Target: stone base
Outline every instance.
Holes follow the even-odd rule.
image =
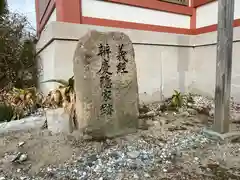
[[[35,116],[31,116],[29,117],[28,117],[18,120],[2,123],[0,123],[0,134],[11,132],[20,131],[24,131],[34,129],[40,129],[43,124],[45,120],[45,116],[39,116],[33,117]]]
[[[130,134],[138,132],[136,128],[123,128],[120,130],[118,130],[112,131],[108,129],[107,131],[105,128],[98,127],[100,128],[92,128],[88,127],[83,130],[84,134],[90,136],[93,140],[97,140],[112,139],[117,137],[124,136]]]
[[[207,128],[203,129],[203,134],[210,139],[220,141],[226,143],[231,142],[236,139],[240,138],[240,132],[236,131],[237,132],[232,132],[221,134],[210,129],[205,129]]]
[[[51,132],[56,133],[60,133],[62,132],[67,133],[71,133],[73,132],[73,128],[71,123],[69,119],[69,115],[66,113],[65,113],[63,108],[57,108],[59,109],[55,109],[47,110],[46,113],[48,128]]]

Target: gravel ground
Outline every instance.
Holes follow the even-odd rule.
[[[227,179],[240,179],[240,159],[239,155],[240,151],[240,143],[236,142],[227,144],[223,144],[209,139],[202,134],[203,122],[203,116],[178,117],[169,113],[170,114],[155,118],[153,122],[150,118],[147,123],[150,124],[148,130],[139,130],[139,132],[131,135],[102,142],[92,142],[81,137],[76,134],[68,135],[61,134],[53,135],[46,130],[41,132],[37,131],[10,133],[0,137],[0,176],[1,180],[5,179],[46,180],[56,180],[67,179],[72,180],[97,179],[101,180],[128,179],[190,179],[194,180],[203,179],[212,179],[216,180]],[[27,158],[21,162],[12,162],[15,157],[17,152],[21,152],[27,155]],[[160,124],[165,121],[165,125]]]
[[[0,136],[0,180],[107,180],[135,180],[143,180],[147,179],[154,180],[214,180],[240,180],[240,138],[226,143],[212,140],[207,138],[202,132],[203,128],[212,124],[213,120],[211,116],[199,114],[192,109],[181,112],[173,112],[157,113],[159,103],[151,106],[147,117],[140,119],[141,125],[137,133],[114,139],[99,142],[91,141],[81,136],[76,132],[70,135],[62,134],[53,135],[49,130],[8,133]],[[240,129],[236,124],[232,124],[231,128],[235,130]]]

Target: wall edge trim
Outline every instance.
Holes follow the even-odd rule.
[[[41,34],[41,33],[45,27],[45,26],[47,23],[47,22],[52,14],[55,8],[56,8],[55,4],[55,0],[50,0],[49,3],[50,1],[48,8],[46,10],[46,14],[43,16],[42,21],[39,21],[39,34]]]
[[[172,33],[176,34],[180,34],[191,35],[192,33],[193,32],[189,30],[191,29],[166,26],[155,25],[138,23],[123,21],[113,20],[107,19],[95,18],[83,16],[82,19],[82,24],[94,25],[101,26],[114,27],[118,28],[131,29],[142,30],[159,32]]]
[[[218,0],[194,0],[193,4],[193,8],[194,6],[196,8],[204,5],[212,2],[216,1]]]
[[[39,54],[51,44],[52,42],[57,41],[67,41],[78,42],[79,40],[80,39],[62,38],[58,38],[54,37],[50,39],[49,39],[41,48],[37,50],[37,55]],[[196,46],[190,45],[180,45],[172,44],[158,43],[160,44],[152,43],[131,43],[134,45],[145,45],[160,46],[176,47],[194,48]]]
[[[105,0],[105,2],[113,3],[122,4],[130,6],[140,7],[143,8],[157,10],[166,12],[170,12],[172,13],[186,15],[191,16],[193,12],[193,8],[192,7],[175,4],[166,2],[158,1],[160,0]]]
[[[205,47],[209,46],[213,46],[217,45],[217,42],[213,42],[215,43],[198,44],[192,45],[182,45],[170,44],[158,43],[160,44],[150,43],[131,43],[134,45],[143,45],[160,46],[177,47],[192,48]],[[38,50],[36,55],[38,55],[52,43],[55,41],[69,41],[76,42],[80,41],[78,39],[64,38],[56,38],[52,37],[54,38],[49,39],[45,44],[43,47]],[[233,44],[234,43],[240,42],[240,39],[236,39],[238,40],[233,40]]]

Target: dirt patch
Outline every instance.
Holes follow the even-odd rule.
[[[5,171],[14,172],[18,170],[16,169],[22,168],[26,171],[29,171],[30,174],[34,174],[38,172],[41,168],[47,165],[54,164],[60,164],[70,159],[75,155],[79,154],[81,151],[81,147],[78,147],[78,140],[77,136],[71,135],[66,135],[62,134],[52,135],[50,131],[44,130],[46,131],[33,131],[12,133],[8,133],[0,136],[0,159],[2,159],[0,162],[0,169],[4,169]],[[22,164],[13,165],[7,157],[11,154],[16,152],[20,152],[28,154],[28,160]],[[24,142],[24,145],[22,147],[18,147],[19,142]]]
[[[22,132],[13,132],[0,135],[0,179],[3,174],[6,180],[18,177],[29,176],[25,180],[36,179],[42,180],[49,179],[55,180],[64,179],[107,179],[111,180],[125,177],[121,179],[133,179],[137,177],[145,177],[142,179],[172,179],[195,179],[224,180],[228,177],[234,177],[231,179],[240,179],[240,175],[236,172],[240,172],[240,159],[238,155],[240,152],[240,141],[228,144],[218,144],[218,142],[211,142],[205,137],[200,132],[202,128],[212,124],[214,118],[204,115],[186,115],[181,113],[167,112],[160,115],[156,115],[142,120],[147,127],[139,130],[137,133],[102,142],[85,141],[77,131],[70,135],[62,134],[56,134],[54,135],[47,130],[39,131],[34,130]],[[28,155],[28,159],[20,164],[11,162],[11,156],[16,152],[20,152]],[[19,145],[22,141],[24,143],[20,148]],[[120,174],[118,169],[122,169]]]

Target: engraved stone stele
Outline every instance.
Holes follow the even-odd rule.
[[[136,66],[134,56],[134,51],[132,43],[128,36],[120,32],[110,32],[104,33],[96,31],[90,31],[79,40],[74,57],[74,70],[76,99],[76,109],[78,129],[94,138],[110,138],[134,132],[137,130],[138,124],[138,107],[139,99]]]

